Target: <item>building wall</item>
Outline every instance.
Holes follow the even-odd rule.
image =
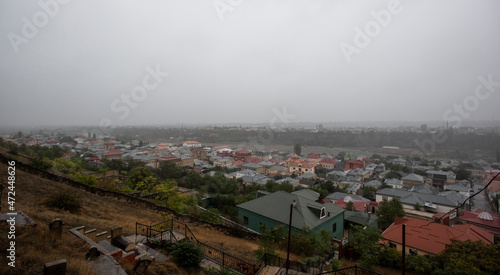
[[[265,224],[267,228],[270,228],[282,225],[288,230],[288,225],[286,225],[258,214],[248,211],[244,209],[238,208],[238,217],[241,222],[244,222],[244,216],[248,217],[248,224],[243,224],[249,228],[253,230],[261,233],[260,228],[260,223]],[[318,233],[323,229],[332,233],[332,238],[341,238],[344,234],[344,211],[342,213],[333,218],[318,226],[311,231]],[[299,229],[292,227],[292,231],[298,233],[302,231]],[[332,232],[333,226],[336,222],[336,231]],[[289,213],[286,214],[289,215]]]

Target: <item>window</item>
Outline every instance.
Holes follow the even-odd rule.
[[[335,222],[332,227],[332,231],[335,233],[337,230],[337,225]]]
[[[392,243],[389,243],[389,247],[396,248],[397,247],[396,244]]]
[[[320,219],[324,218],[326,215],[324,206],[322,209],[321,207],[320,218]]]
[[[415,256],[418,254],[417,251],[418,250],[413,249],[409,249],[410,255]]]
[[[248,222],[248,217],[246,216],[243,217],[244,221],[244,225],[248,225],[249,221]]]

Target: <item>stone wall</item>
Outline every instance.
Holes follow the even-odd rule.
[[[91,186],[78,182],[66,177],[54,174],[49,172],[18,161],[16,161],[16,168],[25,172],[36,175],[46,179],[62,183],[72,187],[82,189],[88,192],[102,196],[114,197],[121,200],[125,200],[134,206],[149,209],[155,211],[168,213],[176,218],[176,219],[181,220],[187,223],[199,223],[204,224],[227,234],[237,237],[242,237],[252,239],[257,239],[259,234],[248,230],[244,227],[224,219],[224,223],[220,225],[216,224],[212,224],[198,219],[189,215],[180,214],[171,209],[170,209],[165,206],[159,205],[141,198],[122,193],[102,189],[102,188]],[[12,159],[0,153],[0,159],[2,162],[6,162]]]

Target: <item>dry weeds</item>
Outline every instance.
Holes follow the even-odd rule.
[[[110,197],[103,197],[54,181],[49,180],[18,170],[16,170],[16,210],[21,210],[38,223],[37,228],[30,228],[18,229],[16,240],[17,257],[15,273],[20,274],[40,274],[44,263],[66,257],[68,264],[68,274],[91,274],[87,263],[83,257],[89,247],[71,234],[68,229],[79,226],[85,226],[87,230],[96,228],[98,232],[107,231],[117,225],[122,226],[124,235],[135,234],[135,222],[146,224],[153,224],[163,221],[161,213],[135,206],[125,201]],[[257,241],[232,237],[225,234],[202,223],[187,224],[199,240],[225,252],[252,263],[256,262],[253,252],[259,246]],[[44,205],[45,200],[50,196],[61,191],[67,192],[79,197],[82,205],[81,209],[75,213],[49,208]],[[47,237],[48,225],[54,218],[60,218],[64,223],[63,238],[53,243]],[[6,251],[7,235],[5,229],[1,229],[0,236],[2,243],[0,266],[0,274],[9,274],[11,269],[7,267],[5,255]],[[151,272],[158,270],[157,274],[161,274],[163,270],[168,270],[170,274],[184,274],[182,270],[178,271],[173,263],[151,265]],[[0,178],[4,183],[7,178],[7,165],[0,163]],[[7,208],[7,193],[5,189],[1,200],[3,213]],[[292,255],[292,259],[300,261],[298,257]],[[281,254],[286,257],[285,252]]]

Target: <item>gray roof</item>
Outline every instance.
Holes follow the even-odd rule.
[[[455,174],[453,172],[449,171],[448,171],[429,170],[425,172],[428,174],[443,175],[444,175],[448,177],[449,178],[455,178]]]
[[[356,195],[340,192],[334,192],[336,193],[332,193],[325,197],[327,198],[333,200],[331,201],[336,201],[340,199],[342,199],[347,196],[350,196],[353,200],[357,200],[365,202],[369,202],[370,200],[358,195]]]
[[[362,225],[366,223],[369,225],[371,225],[377,222],[378,221],[378,217],[376,215],[372,215],[368,213],[363,212],[351,211],[346,210],[344,214],[344,219],[347,221],[361,225]]]
[[[352,192],[356,192],[360,189],[362,185],[359,183],[355,183],[350,185],[349,186],[347,189],[347,191]]]
[[[377,191],[376,194],[379,195],[384,195],[394,197],[398,197],[403,204],[416,205],[414,204],[418,203],[423,206],[425,202],[431,202],[435,204],[443,205],[448,206],[456,206],[458,205],[457,201],[458,197],[442,196],[434,194],[430,194],[414,192],[399,189],[385,188]]]
[[[289,177],[285,178],[275,181],[277,182],[275,183],[279,183],[280,184],[284,182],[288,182],[293,185],[297,183],[299,180]]]
[[[385,182],[388,185],[402,185],[403,183],[402,181],[396,178],[388,178],[390,179],[386,179]]]
[[[292,193],[288,193],[283,191],[279,191],[238,205],[237,207],[260,215],[271,219],[283,224],[288,224],[289,218],[290,205],[295,199],[296,205],[292,212],[292,227],[299,229],[299,230],[306,226],[312,229],[333,218],[343,213],[344,209],[331,203],[323,204],[314,201],[319,198],[318,193],[307,189],[296,191]],[[320,212],[324,206],[326,215],[324,218],[320,219]]]
[[[255,169],[263,167],[262,165],[253,163],[246,163],[242,165],[242,167],[247,168],[253,168]]]
[[[417,181],[423,182],[424,180],[425,179],[421,176],[413,173],[411,173],[407,175],[402,178],[402,180],[406,180]]]
[[[380,181],[376,180],[372,180],[367,182],[363,185],[373,187],[377,187],[377,188],[381,186],[383,184]]]
[[[308,172],[309,173],[305,173],[299,176],[298,177],[298,178],[303,179],[310,179],[316,176],[316,174]]]

